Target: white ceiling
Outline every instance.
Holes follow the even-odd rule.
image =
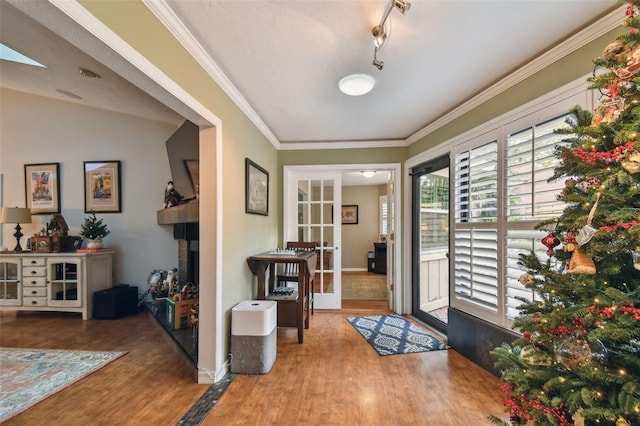
[[[151,10],[187,30],[187,48],[202,47],[212,64],[217,65],[231,84],[223,87],[240,95],[255,116],[283,148],[287,143],[332,142],[365,143],[375,141],[403,141],[620,5],[613,0],[479,0],[457,1],[415,0],[405,16],[395,10],[390,14],[391,35],[378,57],[386,63],[382,72],[373,67],[373,41],[370,28],[378,23],[388,4],[388,0],[336,1],[323,0],[145,0]],[[24,65],[0,63],[0,86],[177,124],[186,115],[181,105],[159,104],[161,89],[128,74],[122,59],[106,54],[89,56],[82,51],[102,51],[86,32],[70,29],[68,17],[51,12],[52,6],[40,1],[0,0],[0,41],[46,65],[47,69],[35,69]],[[338,80],[349,73],[368,73],[377,80],[372,93],[357,98],[344,95],[336,89]],[[102,75],[100,80],[87,80],[77,72],[82,65]],[[67,90],[83,98],[78,101],[61,95],[56,89]],[[28,15],[45,24],[50,30],[29,19]],[[95,49],[83,48],[92,43]]]

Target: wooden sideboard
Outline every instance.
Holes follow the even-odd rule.
[[[93,309],[93,292],[112,287],[112,259],[113,251],[105,249],[94,253],[60,253],[4,252],[0,253],[0,310],[79,312],[84,320],[91,318]]]

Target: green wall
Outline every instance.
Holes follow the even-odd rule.
[[[229,349],[231,309],[240,301],[255,298],[254,278],[247,266],[246,257],[276,246],[278,237],[278,220],[281,208],[279,193],[274,189],[279,187],[278,158],[276,149],[226,94],[187,52],[142,2],[109,0],[92,1],[80,0],[83,6],[193,97],[219,118],[222,124],[222,209],[222,245],[222,265],[217,265],[222,271],[222,299],[223,323],[221,327],[224,334],[223,354],[226,359]],[[270,172],[269,216],[246,215],[244,206],[245,157],[249,157]],[[200,264],[216,262],[213,254],[201,252]],[[215,285],[215,277],[201,277],[201,285]],[[205,307],[213,302],[201,300],[200,305],[202,309],[214,309]],[[215,220],[213,214],[210,218],[201,216],[200,221]],[[212,336],[201,336],[200,342]],[[203,192],[200,197],[209,196]]]
[[[410,158],[578,78],[590,73],[593,60],[619,31],[612,31],[544,69],[469,112],[407,147],[371,149],[338,149],[277,151],[224,92],[179,44],[142,2],[110,0],[93,1],[81,0],[82,5],[220,119],[222,123],[223,189],[222,199],[223,211],[223,254],[222,304],[224,315],[224,350],[226,355],[230,330],[230,308],[241,300],[253,298],[253,279],[246,265],[246,256],[275,247],[282,235],[282,166],[289,165],[353,164],[364,163],[403,163]],[[246,215],[244,211],[244,157],[249,157],[270,172],[269,216]],[[214,261],[201,252],[202,262]]]
[[[617,35],[621,33],[621,29],[616,29],[602,36],[563,58],[557,61],[451,122],[410,145],[407,150],[407,158],[410,158],[480,125],[546,94],[562,86],[593,72],[593,60],[601,54],[604,47],[615,39]]]

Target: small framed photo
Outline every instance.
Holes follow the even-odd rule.
[[[97,212],[106,213],[118,213],[122,212],[121,205],[120,163],[120,161],[84,161],[84,168],[85,213]]]
[[[343,205],[341,211],[341,224],[358,224],[358,205]]]
[[[38,164],[25,164],[25,185],[26,207],[31,209],[31,215],[43,214],[61,213],[60,198],[59,163],[40,163]]]
[[[262,215],[268,216],[269,175],[268,171],[256,164],[247,157],[245,160],[246,171],[245,182],[245,209],[246,213]]]

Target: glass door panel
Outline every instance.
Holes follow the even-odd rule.
[[[339,274],[334,273],[334,268],[339,267],[339,261],[336,257],[336,251],[338,247],[340,228],[335,226],[334,212],[340,211],[339,199],[340,195],[340,174],[333,172],[328,173],[310,172],[295,172],[286,178],[292,180],[288,187],[293,189],[285,195],[285,211],[296,211],[294,224],[286,223],[285,244],[294,238],[298,241],[315,241],[317,245],[317,253],[316,272],[314,278],[314,302],[315,308],[324,309],[339,309],[341,305],[340,282],[336,278]],[[291,193],[297,193],[294,201]]]
[[[413,278],[412,282],[413,292],[413,314],[417,317],[438,329],[445,331],[448,320],[449,291],[449,160],[447,156],[423,164],[412,169],[413,191],[413,239],[412,246]]]
[[[48,304],[51,306],[71,306],[76,307],[81,306],[81,287],[79,284],[81,266],[80,261],[73,259],[57,259],[54,261],[50,261],[48,265],[47,275],[48,279],[48,295],[49,299]]]
[[[21,286],[20,284],[21,278],[19,274],[20,268],[20,260],[0,261],[0,304],[4,306],[17,306],[21,304]]]

